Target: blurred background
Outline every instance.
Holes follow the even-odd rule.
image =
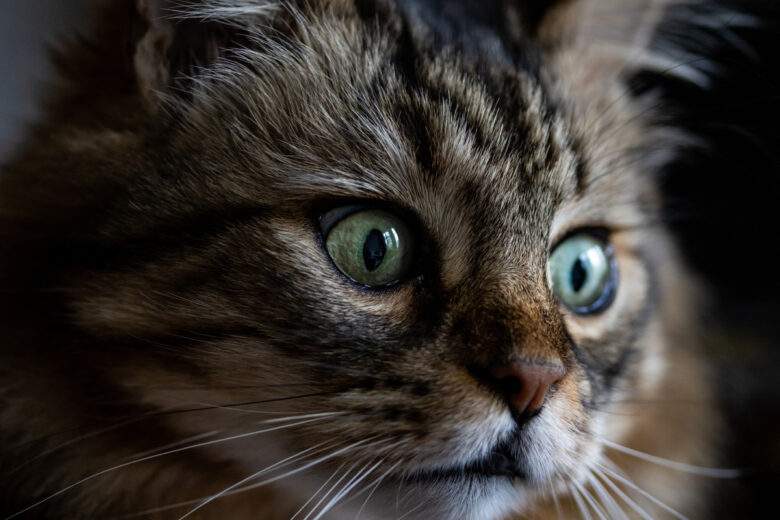
[[[38,97],[45,87],[45,83],[52,73],[47,57],[47,46],[55,42],[60,35],[68,35],[86,25],[85,11],[88,0],[0,0],[0,151],[0,162],[19,141],[21,128],[28,123],[35,120]]]
[[[710,41],[715,43],[714,59],[718,70],[711,91],[705,92],[656,77],[634,78],[639,88],[661,85],[678,123],[706,141],[707,147],[681,157],[667,172],[663,183],[669,200],[669,219],[687,258],[709,285],[712,300],[704,312],[708,334],[707,351],[715,366],[718,397],[727,420],[728,433],[723,464],[747,469],[743,479],[727,483],[723,493],[716,493],[712,507],[712,518],[778,518],[776,499],[780,484],[780,229],[780,56],[777,51],[780,40],[780,2],[773,0],[736,0],[722,4],[750,12],[757,24],[727,32],[715,26]],[[680,43],[696,52],[697,44],[681,30]]]
[[[716,494],[712,518],[777,518],[775,499],[780,488],[780,284],[780,57],[780,1],[743,0],[733,4],[752,11],[758,26],[739,28],[728,34],[716,27],[709,44],[714,44],[718,72],[711,91],[705,92],[653,75],[641,74],[631,80],[636,90],[661,87],[673,115],[685,127],[708,142],[709,146],[686,154],[667,171],[663,183],[669,202],[668,218],[689,261],[710,285],[712,300],[703,310],[709,331],[708,351],[717,369],[718,396],[728,422],[729,434],[722,464],[748,469],[744,478],[726,484],[727,492]],[[47,45],[85,25],[84,9],[88,0],[0,0],[0,161],[18,143],[24,126],[37,118],[36,102],[51,74],[46,55]],[[696,50],[696,40],[679,33],[680,43]]]

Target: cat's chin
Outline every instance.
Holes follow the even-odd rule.
[[[374,496],[372,507],[372,518],[382,519],[402,517],[406,519],[454,518],[466,520],[502,520],[512,514],[530,510],[541,494],[523,479],[505,477],[468,474],[452,475],[444,477],[433,476],[395,482],[391,480],[384,488],[382,499]]]
[[[374,511],[394,510],[398,496],[402,498],[398,515],[408,519],[455,518],[470,520],[500,520],[531,511],[542,501],[548,501],[553,495],[567,488],[566,482],[582,482],[586,477],[588,467],[598,461],[600,450],[597,444],[586,438],[562,431],[561,417],[548,411],[503,439],[484,455],[468,463],[428,467],[406,472],[401,478],[389,478],[383,487],[387,495],[382,506]],[[376,518],[385,518],[381,512]]]

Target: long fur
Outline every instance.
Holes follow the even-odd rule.
[[[713,466],[718,423],[698,342],[695,310],[701,296],[694,276],[686,271],[663,225],[657,175],[669,158],[694,141],[667,124],[652,92],[635,95],[626,84],[631,72],[650,68],[706,88],[711,70],[676,47],[663,28],[684,9],[699,13],[692,23],[728,38],[728,24],[751,23],[744,17],[663,0],[555,2],[538,12],[514,2],[312,1],[142,1],[104,6],[95,44],[69,46],[59,54],[63,82],[49,100],[49,114],[0,175],[1,381],[2,513],[91,518],[142,513],[159,517],[289,518],[304,505],[300,516],[442,518],[500,519],[519,513],[554,519],[558,507],[574,515],[581,495],[617,486],[652,516],[671,508],[691,517],[704,517],[706,487],[666,468],[605,448],[603,439],[686,465]],[[395,288],[375,291],[357,287],[337,272],[323,247],[318,217],[331,208],[356,203],[384,208],[404,217],[419,240],[413,275]],[[555,302],[545,272],[550,250],[572,231],[597,228],[614,246],[621,283],[611,308],[596,316],[580,317]],[[480,378],[480,369],[521,355],[563,364],[567,371],[537,417],[519,424],[500,395]],[[504,442],[523,469],[522,479],[442,477],[476,462]],[[658,498],[662,505],[605,476],[614,471],[605,451],[637,487]]]

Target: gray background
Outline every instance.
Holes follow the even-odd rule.
[[[37,118],[37,100],[46,80],[52,72],[47,59],[47,43],[53,44],[64,35],[72,34],[77,28],[85,26],[84,15],[86,0],[0,0],[0,160],[6,157],[9,152],[19,141],[25,125]]]

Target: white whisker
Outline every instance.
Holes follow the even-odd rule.
[[[603,438],[595,438],[600,442],[610,448],[630,456],[664,467],[683,472],[695,475],[714,478],[721,478],[726,479],[740,477],[740,471],[735,469],[717,468],[704,467],[670,460],[633,449]]]
[[[550,484],[551,495],[554,505],[556,513],[556,518],[560,520],[562,518],[562,514],[560,504],[555,487],[555,483],[551,481]]]
[[[141,458],[151,454],[153,454],[192,442],[214,436],[222,432],[219,430],[213,430],[215,431],[208,432],[183,439],[179,441],[171,443],[141,452],[136,453],[126,458],[131,459]]]
[[[133,518],[157,513],[195,504],[210,497],[204,496],[198,498],[170,504],[138,512],[133,514],[123,516],[119,518]],[[311,448],[304,450],[296,455],[275,464],[273,469],[278,469],[289,465],[298,461],[299,459],[316,455],[331,448],[339,446],[344,443],[336,443],[336,444],[315,449]],[[249,490],[253,486],[246,486],[229,491],[223,496],[230,496],[242,493]]]
[[[298,426],[319,420],[321,419],[310,419],[305,421],[273,427],[214,440],[199,443],[140,458],[107,468],[99,471],[81,479],[55,492],[50,494],[34,503],[6,517],[5,520],[10,520],[84,483],[104,475],[124,468],[132,465],[188,450],[197,448],[249,437],[269,432]]]
[[[597,516],[601,520],[607,520],[606,515],[598,505],[587,489],[583,485],[576,481],[572,480],[572,483],[580,493],[583,497],[587,503]]]
[[[313,520],[319,520],[339,502],[344,497],[370,474],[385,460],[381,459],[370,467],[365,466],[350,482],[345,485],[344,489],[331,499],[330,501]]]
[[[607,486],[633,510],[644,520],[653,520],[651,516],[626,494],[601,471],[598,468],[592,467],[591,470],[596,475],[602,479]]]
[[[592,467],[588,474],[588,481],[592,486],[596,494],[601,498],[601,502],[606,506],[609,511],[611,518],[615,519],[628,520],[628,517],[620,506],[613,498],[609,492],[599,481],[594,475]]]
[[[379,436],[377,435],[357,442],[347,446],[325,456],[319,458],[300,467],[283,474],[252,484],[229,491],[223,496],[229,496],[245,492],[262,487],[306,470],[311,468],[325,461],[347,452],[354,448],[363,444]],[[139,516],[145,514],[149,514],[181,507],[202,501],[205,497],[163,506],[132,515],[133,516]],[[309,454],[321,452],[328,448],[321,448]],[[289,462],[283,464],[279,463],[279,467],[287,466],[291,463]],[[384,441],[377,441],[376,443],[368,444],[367,446],[375,445]]]
[[[91,432],[80,436],[47,449],[41,452],[35,456],[25,461],[25,462],[9,471],[5,476],[8,477],[32,463],[50,454],[89,438],[95,437],[100,435],[123,427],[147,419],[156,413],[149,412],[140,416],[114,424],[110,426],[100,429]]]
[[[195,512],[204,507],[211,502],[227,494],[232,490],[257,477],[272,470],[277,467],[292,459],[297,458],[325,444],[324,442],[297,453],[278,462],[264,468],[246,477],[227,487],[221,491],[213,495],[202,501],[196,506],[179,518],[181,520],[190,516]]]
[[[328,479],[323,482],[323,483],[311,496],[290,518],[289,520],[293,520],[306,509],[309,504],[314,500],[346,464],[347,463],[343,463],[336,468]]]
[[[264,486],[283,479],[309,469],[327,460],[331,459],[349,451],[359,446],[365,445],[365,443],[379,436],[378,434],[367,439],[362,440],[340,449],[328,455],[321,457],[294,470],[292,470],[284,474],[241,488],[240,491],[246,491]],[[364,447],[375,445],[384,441],[378,441],[375,443],[369,444]],[[237,492],[240,490],[234,490]]]
[[[591,517],[583,500],[576,488],[570,483],[567,483],[567,487],[574,500],[581,517],[584,520],[592,520]]]
[[[398,518],[397,520],[402,520],[406,518],[420,509],[425,505],[425,502],[421,502],[421,503],[411,509]]]
[[[599,467],[607,474],[616,480],[639,493],[654,504],[671,514],[680,520],[689,520],[686,516],[667,505],[660,500],[641,488],[630,480],[621,476],[607,467],[599,464]]]
[[[304,518],[303,520],[308,520],[322,504],[336,489],[339,485],[351,472],[358,464],[358,462],[353,462],[346,470],[331,486],[323,495],[314,505]]]
[[[381,484],[388,474],[389,474],[403,461],[398,461],[376,479],[366,486],[360,491],[354,495],[350,500],[358,497],[366,491],[370,489],[370,492],[358,511],[354,520],[358,520],[376,490]]]
[[[272,424],[291,420],[306,419],[310,418],[331,417],[337,415],[341,415],[346,412],[323,412],[321,413],[314,413],[295,416],[291,416],[279,418],[270,419],[259,422],[258,424]]]

